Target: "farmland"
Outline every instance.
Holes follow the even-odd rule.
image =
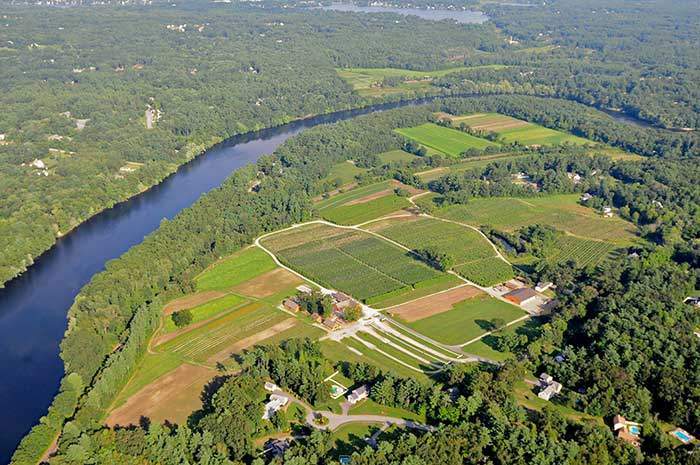
[[[205,320],[225,311],[238,307],[247,302],[246,299],[234,294],[230,294],[223,297],[208,302],[190,309],[193,324]],[[164,332],[171,332],[177,329],[171,318],[166,318],[165,323],[163,328]]]
[[[425,146],[450,157],[459,158],[463,152],[470,148],[481,149],[491,146],[497,145],[485,139],[479,138],[455,129],[448,128],[431,123],[426,123],[419,126],[408,128],[397,129],[396,132]]]
[[[369,225],[366,228],[389,238],[407,247],[415,250],[427,247],[433,247],[440,251],[449,255],[453,258],[456,264],[494,256],[495,252],[492,247],[482,235],[472,229],[456,224],[431,218],[411,217],[380,221]]]
[[[609,257],[616,247],[612,243],[595,240],[583,239],[568,235],[563,235],[557,239],[555,244],[547,254],[546,259],[553,262],[565,262],[569,260],[573,260],[580,266],[595,265],[606,258]]]
[[[433,315],[426,318],[411,322],[406,322],[407,326],[439,342],[450,345],[459,345],[483,334],[492,328],[492,320],[501,319],[507,323],[525,315],[521,309],[486,295],[482,295],[465,300],[454,305],[451,310]]]
[[[409,248],[416,250],[427,247],[431,247],[451,257],[454,261],[453,269],[462,276],[482,286],[490,286],[509,279],[513,276],[512,268],[509,264],[498,258],[491,244],[479,233],[471,228],[437,219],[413,217],[385,220],[371,224],[367,228],[391,239]]]
[[[371,220],[410,206],[409,202],[403,197],[397,196],[393,189],[400,184],[392,182],[382,182],[356,188],[349,191],[338,194],[327,199],[322,200],[316,204],[316,208],[324,219],[338,224],[347,225],[357,224]]]
[[[392,150],[394,151],[385,152],[378,155],[381,161],[386,164],[396,162],[410,162],[418,158],[417,156],[402,150]]]
[[[532,123],[496,113],[485,113],[454,117],[449,118],[454,126],[464,124],[475,130],[496,133],[501,141],[508,143],[517,142],[523,145],[557,145],[565,143],[578,144],[592,143],[588,140],[560,131],[551,129]]]
[[[533,224],[545,224],[581,237],[602,240],[621,245],[630,244],[635,238],[635,229],[633,225],[619,218],[604,218],[594,211],[578,204],[578,194],[552,195],[544,197],[520,198],[475,198],[467,205],[454,205],[439,209],[435,215],[475,225],[488,225],[500,230],[511,231]],[[422,197],[420,201],[431,201]]]
[[[511,265],[500,259],[495,257],[490,257],[479,259],[464,263],[455,267],[455,271],[461,276],[481,286],[491,286],[506,281],[514,276],[513,269]]]
[[[247,248],[216,263],[195,278],[196,285],[198,291],[215,290],[224,290],[248,280],[265,272],[270,271],[276,267],[274,261],[265,253],[257,248]]]
[[[355,180],[355,176],[366,172],[367,170],[364,168],[357,167],[355,164],[348,161],[344,161],[335,165],[330,171],[325,180],[333,182],[338,181],[340,185],[344,185],[354,181]]]
[[[416,259],[402,249],[388,242],[369,234],[354,230],[343,229],[321,224],[312,224],[270,236],[263,240],[262,244],[274,252],[277,256],[291,267],[322,284],[345,291],[362,300],[404,288],[409,288],[423,281],[436,277],[440,274]]]
[[[418,91],[430,89],[432,79],[467,70],[484,68],[493,69],[501,69],[507,66],[497,64],[471,67],[455,67],[432,71],[422,71],[394,68],[354,68],[336,69],[338,76],[345,80],[359,95],[369,97],[380,97],[385,95]],[[383,84],[385,78],[401,78],[405,80],[397,85],[387,86]]]

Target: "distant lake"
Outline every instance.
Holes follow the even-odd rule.
[[[489,20],[488,16],[481,12],[468,10],[432,10],[413,8],[404,8],[373,6],[360,6],[348,3],[335,3],[325,6],[321,6],[322,9],[332,11],[352,12],[375,13],[393,13],[408,16],[416,16],[423,19],[437,21],[448,19],[465,24],[480,24]]]

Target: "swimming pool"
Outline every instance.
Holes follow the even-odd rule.
[[[690,438],[689,434],[684,431],[676,430],[678,431],[673,431],[672,434],[678,438],[680,440],[685,443],[687,443],[691,441],[691,436]]]
[[[629,426],[629,433],[635,436],[639,436],[641,432],[641,430],[639,426],[635,425],[630,425],[632,426]]]

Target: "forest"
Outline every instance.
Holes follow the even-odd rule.
[[[638,228],[641,241],[616,260],[594,268],[540,262],[528,278],[556,282],[560,308],[532,339],[500,342],[516,351],[516,360],[501,367],[457,366],[426,386],[367,365],[336,366],[355,382],[373,385],[372,401],[425,414],[435,432],[399,431],[393,439],[354,453],[353,464],[489,463],[677,465],[700,462],[700,454],[670,444],[659,423],[668,421],[698,433],[700,425],[698,311],[682,301],[700,287],[698,132],[666,129],[698,126],[697,30],[691,1],[674,2],[663,15],[659,1],[633,8],[618,0],[583,7],[573,0],[556,0],[540,8],[482,5],[493,21],[467,27],[383,14],[368,21],[361,16],[281,7],[278,1],[247,5],[192,2],[179,5],[61,8],[10,5],[3,9],[6,43],[1,45],[0,192],[0,284],[18,275],[61,236],[96,213],[153,185],[211,145],[232,135],[340,109],[367,105],[335,71],[345,67],[390,67],[428,70],[457,65],[506,64],[504,70],[469,70],[435,80],[433,92],[445,94],[430,104],[379,113],[304,131],[255,164],[240,170],[92,278],[71,307],[61,353],[66,375],[48,412],[19,445],[11,463],[35,464],[57,437],[54,464],[128,463],[278,464],[281,459],[254,457],[253,437],[272,432],[247,410],[261,403],[260,380],[269,378],[311,403],[328,394],[317,389],[319,368],[329,364],[312,341],[287,340],[280,346],[251,349],[242,359],[246,377],[213,380],[202,407],[183,425],[144,424],[137,427],[110,429],[103,426],[104,414],[132,374],[158,324],[164,302],[194,291],[194,277],[218,258],[237,251],[259,235],[316,217],[312,199],[328,191],[332,166],[348,160],[368,170],[357,182],[391,178],[436,192],[440,202],[468,204],[473,198],[579,193],[593,194],[595,208],[609,203]],[[498,112],[592,140],[591,147],[507,148],[524,156],[422,182],[415,172],[455,162],[428,154],[393,130],[433,122],[435,113]],[[639,451],[615,440],[607,426],[564,418],[556,408],[535,412],[520,407],[511,391],[526,371],[548,370],[567,388],[560,404],[607,420],[619,413],[644,420],[644,445]],[[330,435],[316,430],[285,453],[284,464],[332,463]],[[526,251],[535,253],[552,231],[536,227],[511,238]],[[641,127],[616,121],[594,107],[615,108],[653,123],[657,127]],[[383,163],[376,154],[403,148],[420,156],[411,163]],[[645,157],[640,161],[609,159],[599,143]],[[511,183],[513,173],[528,172],[539,192]],[[574,186],[566,174],[571,171],[601,174]],[[273,428],[285,429],[290,419],[277,418]],[[447,388],[457,388],[457,400],[448,402]]]

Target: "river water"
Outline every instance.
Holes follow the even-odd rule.
[[[410,105],[422,104],[434,100],[438,96],[410,101],[385,103],[360,109],[342,111],[290,123],[286,125],[234,137],[211,148],[204,154],[179,168],[177,172],[155,187],[90,219],[62,238],[25,273],[0,290],[0,372],[3,378],[0,384],[0,463],[7,463],[18,442],[47,410],[63,375],[63,364],[59,357],[59,344],[66,328],[66,314],[81,288],[97,273],[103,270],[106,262],[121,255],[157,228],[163,218],[171,219],[180,211],[190,206],[203,194],[218,186],[235,170],[257,160],[260,156],[271,153],[284,141],[310,127],[340,121],[364,114]],[[625,115],[613,114],[616,119],[630,123]]]

